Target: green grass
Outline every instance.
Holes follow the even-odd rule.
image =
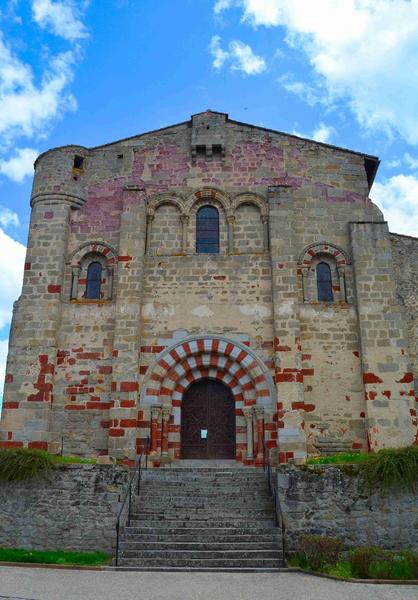
[[[363,453],[342,453],[334,455],[321,457],[308,459],[305,464],[320,464],[318,465],[327,464],[354,464],[363,463],[369,460],[371,454]]]
[[[383,492],[393,488],[403,491],[415,492],[418,484],[418,446],[414,445],[408,447],[396,449],[384,449],[374,454],[370,454],[368,459],[362,467],[361,474],[369,493],[378,486]]]
[[[359,473],[369,494],[378,488],[383,494],[393,489],[401,491],[414,492],[418,486],[418,446],[413,445],[408,447],[394,449],[394,448],[383,449],[375,453],[344,453],[316,458],[308,459],[306,465],[325,465],[329,464],[342,465],[359,464]]]
[[[396,580],[414,580],[418,578],[417,564],[418,562],[418,554],[410,551],[391,552],[389,551],[381,551],[381,559],[374,559],[363,573],[356,572],[351,563],[345,560],[338,561],[336,565],[326,565],[320,569],[312,569],[303,556],[294,556],[287,560],[289,566],[293,566],[300,567],[307,570],[334,576],[339,578],[348,579],[352,578]]]
[[[87,552],[48,550],[43,551],[33,550],[0,548],[0,561],[9,562],[41,563],[46,564],[71,565],[87,565],[94,566],[106,564],[110,562],[110,556],[103,552]]]
[[[97,459],[88,459],[75,456],[68,456],[52,455],[47,452],[42,450],[18,448],[16,449],[0,449],[0,481],[10,482],[13,481],[23,481],[46,474],[60,464],[95,464]]]

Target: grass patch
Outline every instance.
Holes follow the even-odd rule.
[[[381,450],[375,453],[344,453],[316,458],[308,459],[305,464],[312,465],[324,465],[328,464],[343,465],[358,465],[358,471],[368,492],[372,493],[375,489],[379,489],[384,493],[394,489],[413,492],[418,488],[418,446],[413,445],[408,447],[395,449],[391,448]]]
[[[46,551],[33,550],[0,548],[0,561],[9,562],[39,563],[46,564],[71,565],[86,565],[95,566],[109,563],[111,557],[107,554],[103,552],[90,552],[64,551],[44,550]]]
[[[371,492],[379,485],[383,492],[393,488],[403,491],[415,492],[418,482],[418,446],[414,445],[408,447],[396,449],[384,449],[374,454],[370,454],[368,459],[362,467],[361,474],[368,491]]]
[[[39,476],[44,475],[60,464],[96,464],[96,458],[88,459],[75,456],[68,456],[52,455],[47,452],[42,450],[18,448],[16,449],[0,449],[0,481],[10,482],[15,481],[24,481]]]
[[[24,481],[40,475],[48,473],[55,465],[54,457],[44,451],[32,449],[19,449],[0,449],[0,480],[8,482],[15,481]]]
[[[342,453],[340,454],[308,459],[305,464],[320,464],[318,465],[327,464],[354,464],[363,463],[369,460],[370,455],[366,453]]]
[[[314,572],[326,574],[341,578],[374,579],[401,580],[413,580],[418,579],[418,551],[408,550],[393,551],[381,549],[377,547],[357,547],[344,554],[340,554],[342,540],[325,536],[307,535],[300,538],[298,552],[287,561],[290,566],[297,566]]]

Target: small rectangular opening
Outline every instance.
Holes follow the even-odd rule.
[[[117,157],[119,159],[123,159],[123,154],[118,154]]]
[[[197,156],[205,157],[206,155],[206,146],[204,145],[197,145],[196,148],[196,152]]]
[[[83,167],[84,159],[82,156],[76,155],[74,157],[73,168],[76,169],[82,169]]]
[[[218,157],[222,155],[222,146],[217,144],[216,145],[212,145],[212,155],[214,156],[218,156]]]

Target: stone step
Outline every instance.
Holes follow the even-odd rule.
[[[196,566],[176,567],[164,566],[148,567],[144,566],[140,567],[136,566],[104,566],[101,570],[110,571],[133,572],[203,572],[218,573],[222,572],[231,573],[254,573],[289,572],[289,569],[285,567],[255,567],[251,566],[237,567],[202,567]]]
[[[283,566],[281,531],[275,527],[273,502],[269,494],[265,473],[244,468],[224,469],[179,469],[169,468],[161,471],[153,470],[144,473],[139,497],[133,497],[133,512],[129,526],[125,526],[121,531],[119,565],[128,569],[148,570],[213,571],[274,571]]]
[[[187,481],[220,482],[239,482],[246,481],[259,482],[267,480],[267,475],[263,472],[256,472],[252,473],[242,472],[227,472],[223,473],[215,472],[200,472],[202,471],[189,472],[157,472],[147,471],[142,473],[141,479],[145,481],[158,481],[162,482],[169,481],[175,482],[182,481],[189,482]]]
[[[233,499],[247,498],[250,499],[270,499],[271,497],[267,487],[261,490],[257,489],[245,490],[238,488],[232,491],[230,490],[216,489],[210,488],[207,490],[202,490],[202,488],[198,488],[190,489],[179,487],[175,489],[165,489],[160,486],[156,486],[152,488],[146,487],[144,486],[140,491],[140,498],[155,499],[162,498],[162,497],[171,499],[172,498],[212,498],[216,499],[221,497],[223,499],[226,497]]]
[[[123,539],[129,539],[156,538],[156,541],[164,539],[183,539],[190,539],[190,541],[210,540],[241,541],[250,541],[255,538],[260,540],[275,539],[281,535],[280,530],[271,525],[263,527],[257,524],[252,527],[243,526],[242,528],[232,527],[200,527],[196,526],[184,527],[169,527],[162,530],[147,526],[136,527],[136,526],[125,527],[122,531],[123,535]]]
[[[262,527],[270,527],[276,529],[274,521],[270,516],[251,521],[248,521],[245,517],[232,519],[219,517],[221,518],[207,520],[203,519],[173,519],[173,516],[168,515],[167,518],[137,518],[131,519],[130,526],[137,527],[142,527],[146,525],[150,528],[169,528],[171,527],[192,529],[195,528],[216,528],[220,527],[239,528],[245,530]]]
[[[133,504],[133,511],[139,513],[149,509],[161,511],[168,507],[172,510],[183,509],[187,510],[191,509],[195,510],[202,509],[208,510],[213,512],[218,511],[222,511],[228,501],[227,505],[232,506],[232,510],[238,509],[259,510],[271,510],[274,506],[271,498],[256,499],[240,498],[231,499],[225,498],[211,498],[211,499],[188,497],[169,497],[151,498],[142,497],[138,500],[135,500]]]
[[[170,495],[213,496],[226,496],[230,495],[235,496],[269,496],[269,490],[267,484],[260,486],[250,486],[246,485],[240,486],[208,486],[196,485],[192,486],[188,485],[173,485],[167,486],[144,484],[143,482],[140,489],[140,496],[145,495],[172,496]]]
[[[216,542],[190,541],[192,542],[178,541],[148,542],[145,544],[139,540],[132,541],[125,538],[120,544],[120,551],[125,555],[125,551],[140,551],[144,550],[151,551],[167,551],[172,550],[173,552],[182,551],[195,551],[197,555],[200,551],[253,551],[264,550],[278,551],[280,548],[277,540],[266,541],[259,541],[255,538],[250,542],[228,542],[222,541]]]
[[[136,559],[134,558],[120,558],[119,562],[120,566],[130,566],[143,569],[149,567],[163,567],[167,570],[170,566],[185,570],[199,569],[203,568],[216,570],[238,568],[242,570],[254,570],[258,568],[275,570],[283,567],[283,559],[277,554],[275,558],[239,558],[219,559],[200,558],[176,559],[171,557],[147,558]]]
[[[224,559],[225,561],[232,560],[256,558],[254,559],[271,558],[277,558],[280,553],[278,549],[258,550],[253,550],[249,549],[241,550],[179,550],[175,551],[171,549],[165,550],[155,549],[157,550],[144,549],[134,550],[125,549],[120,551],[120,556],[126,559],[135,558],[139,559],[156,558],[175,560],[192,559],[190,560],[201,559]]]
[[[199,508],[193,507],[182,508],[173,506],[166,506],[159,509],[158,507],[143,507],[138,513],[135,508],[132,514],[133,520],[148,518],[163,519],[196,520],[201,520],[210,521],[212,518],[217,519],[222,519],[229,518],[255,520],[253,519],[273,518],[274,514],[274,506],[263,509],[247,508],[243,505],[234,507],[229,506],[223,510],[206,507]]]

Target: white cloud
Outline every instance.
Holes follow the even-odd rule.
[[[336,131],[334,127],[321,123],[310,133],[302,133],[296,130],[293,131],[292,134],[299,137],[310,139],[323,143],[330,143],[332,137],[336,136]]]
[[[225,61],[229,58],[229,54],[223,50],[220,45],[220,40],[222,39],[218,35],[212,37],[210,44],[210,52],[214,58],[213,63],[213,68],[220,69],[224,65]]]
[[[35,160],[39,153],[37,150],[30,148],[21,148],[17,150],[16,155],[7,160],[2,160],[0,163],[0,173],[8,177],[12,180],[19,183],[23,181],[25,177],[33,175],[33,165]],[[1,224],[1,217],[0,222]]]
[[[418,160],[417,158],[413,158],[409,153],[405,153],[403,159],[404,157],[404,161],[408,167],[412,170],[417,170],[418,168]]]
[[[418,177],[411,175],[405,175],[401,174],[392,177],[382,183],[378,182],[374,183],[371,193],[371,198],[382,210],[389,224],[391,231],[407,235],[418,236]]]
[[[0,226],[6,228],[10,225],[17,227],[20,225],[20,222],[17,214],[6,207],[0,205]]]
[[[223,50],[220,45],[221,39],[218,35],[211,38],[210,49],[211,53],[214,58],[213,63],[214,68],[219,69],[223,67],[226,62],[229,62],[231,70],[236,70],[241,71],[248,75],[258,74],[266,70],[266,64],[263,58],[254,54],[250,46],[238,40],[234,40],[229,43],[227,51]]]
[[[80,18],[80,12],[75,2],[68,0],[33,0],[32,7],[33,17],[35,21],[41,28],[50,30],[54,34],[70,41],[74,41],[88,36],[87,30]]]
[[[31,67],[18,59],[11,51],[0,37],[0,88],[2,92],[0,99],[0,132],[8,141],[21,135],[31,137],[43,130],[50,121],[59,116],[66,110],[72,110],[76,107],[74,98],[66,92],[67,85],[71,82],[73,75],[72,67],[75,60],[75,53],[71,51],[62,52],[51,60],[48,68],[43,74],[40,84],[36,85]]]
[[[21,290],[26,249],[25,246],[15,240],[8,235],[0,227],[0,287],[1,291],[0,296],[0,329],[10,322],[12,313],[12,305],[19,295]]]
[[[315,75],[318,88],[324,90],[330,99],[345,99],[362,127],[376,128],[390,135],[396,132],[410,143],[418,143],[418,122],[417,118],[418,79],[415,75],[418,50],[418,0],[331,0],[239,0],[243,13],[243,20],[257,27],[283,26],[286,31],[286,41],[289,45],[300,49],[307,55]]]
[[[328,126],[321,122],[318,127],[313,131],[312,135],[312,139],[319,142],[326,143],[330,143],[331,139],[336,133],[335,129],[331,126]]]
[[[215,14],[219,14],[223,11],[227,9],[232,7],[232,6],[237,3],[233,1],[235,0],[217,0],[214,6],[214,12]]]
[[[5,375],[6,364],[8,349],[8,339],[4,340],[0,340],[0,411],[1,413],[1,408],[4,383]]]
[[[385,166],[391,168],[395,168],[399,166],[400,166],[401,162],[399,159],[395,159],[391,161],[385,163]]]

